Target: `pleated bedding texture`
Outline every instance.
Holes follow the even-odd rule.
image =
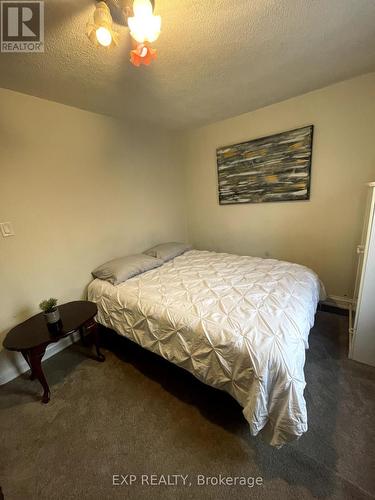
[[[305,352],[319,299],[324,290],[316,274],[305,266],[277,260],[203,251],[191,250],[159,267],[132,278],[116,286],[96,278],[89,286],[88,298],[98,304],[98,322],[185,369],[207,384],[230,393],[241,405],[252,435],[256,435],[265,428],[264,436],[271,445],[278,447],[301,436],[307,429],[307,416],[304,395],[305,380],[304,375]]]

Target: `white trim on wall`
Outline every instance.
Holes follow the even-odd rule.
[[[0,352],[0,386],[16,378],[20,375],[28,371],[29,367],[22,355],[19,353],[4,350]],[[79,339],[79,333],[75,332],[74,334],[56,343],[49,345],[43,358],[44,361],[73,344],[75,342]]]
[[[14,379],[20,375],[28,371],[29,367],[20,353],[19,353],[4,350],[0,352],[0,386]],[[60,341],[55,344],[51,344],[47,348],[43,361],[55,355],[71,345],[79,339],[79,333],[77,332],[71,336]],[[351,298],[331,295],[322,303],[344,309],[349,310],[353,302]]]
[[[345,309],[348,310],[351,308],[353,301],[351,298],[347,297],[342,297],[334,295],[329,295],[325,301],[322,301],[323,304],[327,304],[328,305],[337,307],[341,309]]]

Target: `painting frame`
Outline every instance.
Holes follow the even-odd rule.
[[[312,163],[314,139],[314,125],[311,124],[289,130],[236,143],[227,146],[223,146],[216,148],[218,194],[219,205],[223,206],[228,205],[254,204],[275,202],[309,201],[311,194],[311,185]],[[291,171],[288,178],[283,181],[276,182],[279,191],[272,191],[273,183],[266,184],[263,189],[262,194],[252,198],[251,190],[246,191],[246,180],[241,181],[243,193],[240,195],[234,195],[229,189],[235,190],[236,186],[228,185],[227,177],[252,176],[254,179],[267,177],[267,170],[260,170],[254,174],[249,167],[247,172],[243,172],[231,174],[231,166],[225,165],[220,156],[224,151],[239,150],[237,155],[240,159],[242,154],[246,154],[246,146],[249,151],[264,143],[271,142],[277,150],[272,152],[271,147],[267,145],[272,154],[264,155],[263,162],[267,163],[269,157],[273,155],[282,154],[287,156],[289,164],[287,162],[281,167],[273,160],[274,165],[271,170],[277,166],[282,171],[278,175],[285,174],[282,170],[283,167]],[[297,137],[301,134],[306,136],[308,142],[302,146],[300,152],[296,147],[293,151],[293,154],[305,156],[305,160],[295,159],[296,165],[291,165],[289,156],[292,154],[289,146],[285,146],[286,152],[280,152],[281,144],[297,143],[302,141]],[[302,184],[294,184],[300,188],[301,194],[297,194],[293,191],[283,190],[281,185],[290,183],[292,176],[302,175],[303,172],[306,184],[302,190]],[[303,161],[307,162],[304,167],[297,164]],[[226,174],[223,174],[223,169],[227,170]],[[302,172],[297,175],[296,170]],[[238,162],[247,160],[239,159]],[[232,198],[237,196],[237,200]],[[295,137],[294,141],[290,138]],[[234,153],[231,157],[235,157]],[[267,187],[270,188],[267,192]]]

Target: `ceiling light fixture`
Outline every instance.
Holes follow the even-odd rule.
[[[94,12],[93,21],[88,23],[86,32],[88,37],[93,44],[97,46],[100,45],[104,47],[112,47],[118,45],[118,33],[113,30],[113,23],[111,14],[108,5],[103,1],[99,1]]]
[[[149,45],[157,40],[160,34],[161,28],[161,17],[153,14],[155,0],[111,0],[111,7],[115,6],[120,12],[122,11],[125,19],[130,30],[130,34],[134,41],[134,48],[130,53],[130,62],[135,66],[148,65],[157,58],[157,51]],[[106,2],[107,1],[98,1],[93,17],[93,22],[90,21],[87,25],[87,35],[90,40],[95,46],[112,47],[118,45],[118,33],[113,30],[113,22],[110,10]]]
[[[150,0],[134,0],[133,9],[134,16],[128,18],[128,25],[130,29],[130,34],[136,42],[141,43],[147,42],[152,43],[158,39],[161,29],[161,17],[153,15],[153,7]]]
[[[148,66],[151,62],[157,58],[157,51],[149,46],[145,44],[138,44],[136,48],[130,52],[130,61],[134,66],[138,67],[141,65],[146,65]]]

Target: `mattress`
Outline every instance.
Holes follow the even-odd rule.
[[[257,435],[260,431],[271,445],[278,447],[301,436],[307,429],[307,416],[304,396],[305,380],[304,373],[305,351],[321,291],[320,281],[313,271],[301,265],[277,260],[203,251],[192,250],[157,268],[132,278],[117,286],[96,278],[88,287],[88,298],[99,306],[96,321],[187,370],[204,383],[227,392],[241,404],[252,435]]]

